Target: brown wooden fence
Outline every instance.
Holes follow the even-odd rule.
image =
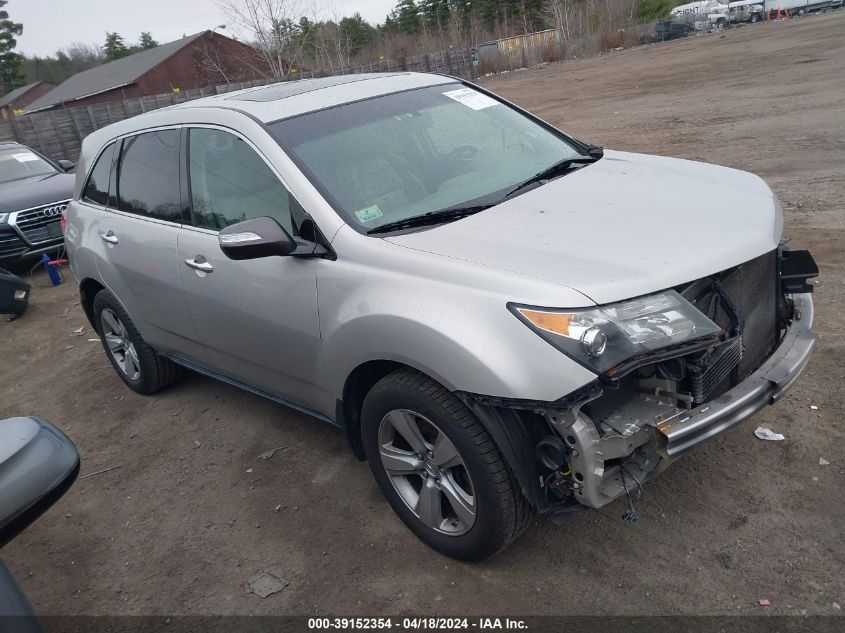
[[[80,151],[82,139],[95,130],[145,112],[203,97],[266,84],[273,80],[259,80],[218,85],[142,97],[126,99],[80,107],[66,107],[16,116],[11,120],[14,130],[14,136],[18,141],[39,151],[50,158],[76,160]],[[463,48],[411,56],[398,60],[384,60],[318,71],[302,71],[295,78],[307,78],[360,73],[406,71],[433,72],[471,78],[472,67],[469,49]]]
[[[14,131],[9,122],[0,118],[0,142],[4,141],[15,140]]]

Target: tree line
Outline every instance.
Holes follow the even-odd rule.
[[[485,41],[548,29],[557,29],[563,41],[597,35],[612,34],[631,24],[651,22],[665,15],[677,3],[672,0],[400,0],[380,24],[371,24],[357,12],[350,16],[319,10],[305,0],[221,0],[221,6],[228,17],[236,37],[258,48],[265,65],[276,78],[288,78],[302,68],[332,70],[356,63],[396,58],[455,47],[477,46]],[[44,80],[57,85],[77,72],[159,45],[149,32],[143,32],[136,43],[130,44],[118,32],[108,32],[101,46],[75,43],[49,56],[25,56],[14,52],[16,37],[22,33],[23,25],[12,20],[3,8],[9,0],[0,0],[0,94],[27,83]]]
[[[237,34],[257,48],[275,77],[286,78],[301,68],[331,71],[358,63],[395,58],[458,47],[475,47],[486,41],[555,28],[563,41],[593,36],[617,35],[627,26],[652,22],[666,15],[679,0],[400,0],[380,24],[371,25],[357,13],[346,17],[320,14],[305,0],[222,0],[221,4]]]

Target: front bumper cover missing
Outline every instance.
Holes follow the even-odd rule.
[[[794,305],[794,317],[779,347],[759,368],[741,383],[718,397],[692,410],[680,412],[656,425],[660,435],[659,453],[668,458],[675,458],[688,450],[738,424],[764,407],[777,401],[801,374],[808,361],[815,342],[815,336],[812,328],[813,314],[812,294],[808,293],[791,295]]]

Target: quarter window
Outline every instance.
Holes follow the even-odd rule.
[[[109,185],[115,143],[111,143],[101,154],[94,167],[84,190],[83,197],[84,199],[97,204],[105,205],[108,203]]]
[[[193,226],[214,230],[219,230],[235,223],[259,217],[270,217],[276,220],[292,235],[298,235],[297,222],[301,209],[280,180],[259,155],[242,139],[233,134],[221,130],[204,128],[190,129],[188,148],[192,215]]]
[[[179,179],[179,159],[180,131],[175,129],[144,133],[123,140],[118,179],[118,206],[120,210],[162,220],[181,223],[182,219]]]

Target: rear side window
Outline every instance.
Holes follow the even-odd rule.
[[[123,211],[157,219],[180,223],[182,219],[179,178],[180,130],[162,130],[142,134],[124,139],[120,159],[117,188],[118,192],[118,208]]]
[[[111,142],[101,154],[96,163],[90,175],[83,192],[84,199],[97,204],[106,205],[108,202],[109,184],[115,144]]]
[[[189,175],[192,209],[192,225],[213,230],[219,230],[235,223],[259,217],[272,217],[292,235],[296,235],[297,213],[300,209],[281,181],[258,154],[242,139],[230,133],[218,129],[195,128],[190,130],[188,147],[189,157]]]

